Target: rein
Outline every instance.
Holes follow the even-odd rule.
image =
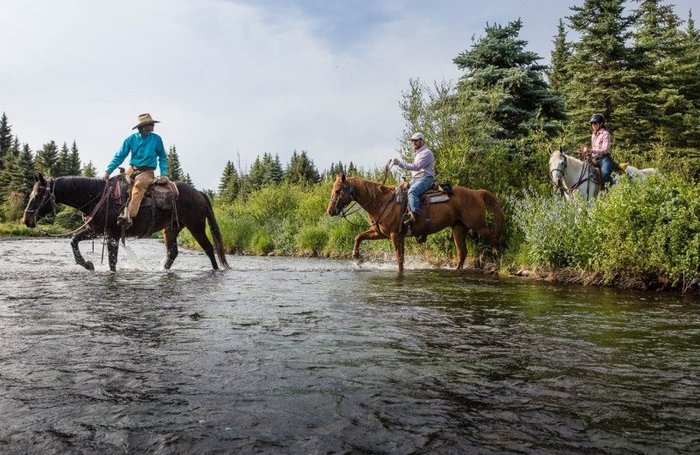
[[[580,174],[576,183],[567,189],[564,185],[565,172],[568,162],[568,157],[564,155],[564,165],[562,169],[556,168],[551,170],[549,174],[553,174],[555,171],[559,173],[561,177],[556,183],[552,182],[553,186],[560,191],[561,196],[565,192],[570,196],[576,190],[587,181],[591,180],[591,174],[589,171],[591,165],[588,161],[584,161]]]

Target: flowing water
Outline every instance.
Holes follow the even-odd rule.
[[[213,272],[202,252],[182,251],[171,271],[162,271],[163,245],[153,239],[127,242],[131,252],[122,248],[116,274],[100,263],[102,245],[84,242],[82,248],[98,269],[92,273],[75,265],[66,239],[0,240],[0,453],[700,453],[700,301],[655,293],[628,293],[607,289],[554,286],[414,266],[399,278],[393,264],[357,266],[346,260],[229,257],[232,270]]]

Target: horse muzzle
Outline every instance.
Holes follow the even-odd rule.
[[[30,228],[35,228],[36,226],[36,214],[33,212],[30,213],[25,211],[23,219],[25,225]]]

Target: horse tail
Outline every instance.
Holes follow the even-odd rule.
[[[503,211],[495,195],[488,190],[480,189],[478,191],[482,198],[485,204],[492,213],[494,217],[493,242],[493,247],[500,250],[501,244],[501,238],[504,222],[504,216]]]
[[[220,230],[214,214],[213,207],[209,198],[206,193],[200,191],[207,203],[207,219],[214,243],[215,250],[221,264],[226,268],[230,268],[225,256],[223,242]]]

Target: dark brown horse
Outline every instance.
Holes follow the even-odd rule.
[[[430,220],[426,231],[425,210],[422,210],[408,235],[402,221],[403,213],[403,205],[395,202],[395,189],[365,179],[341,175],[336,178],[332,190],[327,213],[332,216],[340,215],[344,209],[351,201],[355,201],[368,213],[371,225],[371,229],[356,235],[352,258],[360,259],[360,243],[364,240],[391,239],[393,244],[400,273],[403,269],[405,237],[431,234],[451,226],[453,239],[458,251],[458,260],[457,269],[462,269],[467,255],[466,240],[467,231],[470,230],[491,246],[496,254],[500,248],[500,240],[504,219],[502,210],[494,194],[486,190],[477,190],[456,186],[447,202],[430,204]],[[487,208],[492,212],[494,219],[494,229],[490,229],[487,222]]]
[[[122,234],[121,227],[117,225],[117,217],[123,205],[112,197],[112,190],[122,177],[115,177],[106,182],[101,179],[80,177],[61,177],[47,180],[39,174],[33,187],[28,204],[24,213],[24,223],[29,227],[34,228],[38,220],[49,213],[56,210],[56,204],[64,204],[75,208],[88,217],[86,222],[72,237],[71,243],[76,263],[90,270],[94,270],[94,265],[82,257],[78,245],[80,241],[104,235],[107,242],[109,267],[113,272],[116,268],[119,243]],[[224,267],[229,268],[225,255],[221,234],[208,197],[188,184],[176,182],[179,195],[175,203],[176,211],[152,207],[142,207],[132,225],[123,235],[130,237],[146,237],[159,230],[163,231],[167,257],[164,266],[168,270],[178,254],[177,235],[186,226],[209,258],[214,269],[218,269],[215,253]],[[205,228],[208,221],[215,247],[208,239]]]

